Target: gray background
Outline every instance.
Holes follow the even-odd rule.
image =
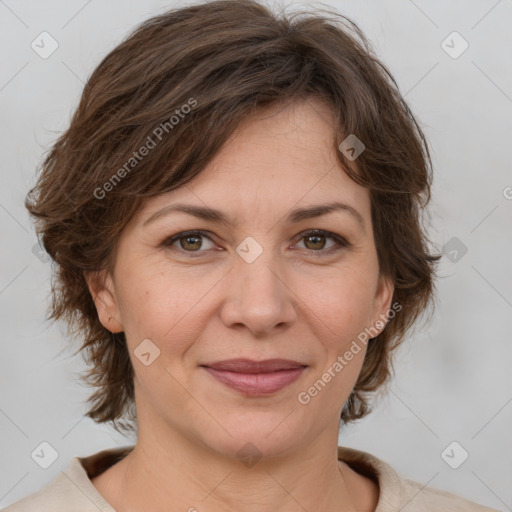
[[[358,22],[393,75],[432,143],[436,178],[431,205],[431,238],[440,245],[449,243],[439,269],[437,309],[431,324],[414,332],[396,355],[396,376],[387,395],[379,399],[372,415],[340,432],[340,443],[370,452],[387,461],[402,475],[426,485],[444,489],[501,510],[512,510],[512,408],[511,361],[512,274],[511,267],[512,174],[510,161],[512,105],[512,0],[459,1],[393,0],[335,1],[325,2]],[[76,380],[84,366],[80,356],[74,358],[60,326],[45,321],[51,266],[32,253],[36,238],[23,202],[45,150],[67,125],[87,77],[104,56],[139,22],[172,6],[188,2],[134,1],[28,1],[0,0],[1,63],[0,76],[2,183],[0,195],[1,240],[0,301],[1,328],[0,417],[1,433],[0,507],[6,506],[49,483],[76,456],[85,456],[105,448],[134,443],[107,427],[99,426],[83,416],[88,390]],[[49,442],[60,455],[48,469],[41,469],[30,455],[43,440]],[[42,59],[30,46],[42,31],[48,31],[60,46],[48,59]],[[440,455],[454,440],[469,453],[469,458],[455,470]],[[455,30],[469,43],[467,51],[452,59],[441,43]],[[448,40],[452,53],[462,48],[460,39]],[[452,461],[460,460],[461,447],[449,452]]]

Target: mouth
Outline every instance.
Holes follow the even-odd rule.
[[[257,361],[246,359],[233,359],[203,365],[199,365],[212,376],[223,384],[244,394],[251,396],[263,396],[274,393],[286,387],[299,378],[307,367],[307,365],[296,361],[283,359],[272,359],[261,361]]]

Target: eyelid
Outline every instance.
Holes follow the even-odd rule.
[[[310,229],[300,233],[297,239],[297,243],[308,236],[319,235],[334,240],[335,246],[329,249],[323,250],[322,249],[317,251],[306,249],[310,254],[316,254],[320,255],[325,254],[330,254],[339,250],[348,248],[352,245],[347,241],[345,237],[336,234],[327,230],[319,229]]]
[[[310,229],[301,232],[297,235],[295,243],[297,243],[308,236],[318,235],[333,239],[336,245],[328,249],[323,249],[315,250],[305,249],[307,253],[316,256],[328,255],[341,250],[350,248],[352,245],[345,237],[329,231],[321,229]],[[182,249],[174,248],[173,244],[183,238],[190,236],[199,236],[207,238],[214,243],[215,243],[209,231],[197,229],[179,232],[164,239],[161,245],[171,250],[176,249],[178,253],[188,254],[192,257],[197,257],[203,253],[207,253],[215,249],[192,251],[186,251]]]

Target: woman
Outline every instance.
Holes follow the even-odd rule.
[[[45,249],[57,264],[51,318],[67,320],[91,366],[85,380],[99,389],[91,396],[88,417],[137,434],[137,444],[72,459],[70,466],[45,488],[8,507],[6,511],[227,511],[378,511],[418,510],[483,511],[492,509],[400,477],[388,464],[369,453],[337,446],[339,427],[370,413],[370,395],[389,381],[392,352],[432,301],[436,255],[430,255],[419,213],[430,197],[431,165],[427,142],[388,71],[373,55],[359,27],[340,15],[277,16],[254,1],[226,1],[198,4],[149,19],[102,61],[87,83],[70,126],[53,147],[25,204],[36,219]]]

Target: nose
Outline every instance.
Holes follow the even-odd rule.
[[[270,336],[277,330],[282,330],[292,325],[296,317],[296,311],[294,306],[295,298],[291,283],[287,281],[283,267],[277,263],[271,250],[265,250],[251,263],[236,255],[233,268],[227,277],[226,297],[221,310],[221,319],[228,328],[249,329],[254,337],[261,338]]]

